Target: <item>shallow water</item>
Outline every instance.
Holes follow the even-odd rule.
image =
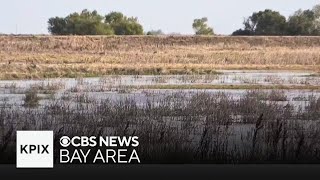
[[[53,129],[59,129],[66,126],[64,120],[70,121],[70,129],[82,129],[82,123],[86,124],[89,128],[94,119],[98,121],[109,111],[95,115],[99,111],[100,100],[109,99],[108,104],[117,107],[119,101],[126,105],[131,105],[123,100],[130,99],[139,110],[132,108],[131,112],[142,114],[128,118],[131,124],[131,130],[148,127],[165,127],[172,136],[178,135],[185,138],[178,140],[182,144],[190,144],[194,147],[198,148],[206,127],[206,121],[213,115],[217,124],[212,125],[208,128],[213,137],[206,137],[215,143],[220,142],[224,143],[218,148],[226,148],[227,153],[246,151],[251,150],[253,132],[256,127],[255,123],[261,112],[267,117],[274,121],[278,120],[277,115],[290,125],[288,133],[295,137],[291,131],[295,130],[293,126],[297,123],[306,135],[314,133],[313,128],[318,128],[320,124],[317,113],[309,118],[304,117],[306,111],[311,114],[319,110],[305,111],[309,105],[311,97],[320,98],[320,91],[314,90],[258,90],[254,91],[262,94],[274,92],[278,95],[284,95],[285,99],[276,100],[268,99],[262,100],[250,107],[250,98],[242,104],[237,100],[244,99],[249,90],[210,89],[204,90],[198,89],[174,90],[166,89],[156,90],[122,87],[128,85],[186,84],[244,84],[248,83],[259,84],[276,84],[295,83],[302,86],[307,84],[297,83],[291,79],[299,79],[313,85],[317,85],[320,77],[310,76],[312,73],[298,72],[274,72],[252,71],[248,72],[236,71],[223,71],[223,75],[193,76],[109,76],[99,78],[67,79],[30,80],[10,81],[0,81],[0,107],[6,115],[4,122],[9,121],[19,127],[19,123],[26,121],[33,120],[33,129],[40,129],[51,123]],[[201,101],[199,106],[204,109],[208,107],[212,110],[218,107],[215,111],[208,111],[209,115],[197,110],[189,117],[189,111],[197,106],[190,106],[179,115],[179,110],[183,109],[185,102],[198,93],[204,93],[211,95],[222,93],[227,96],[229,101],[208,106],[206,97],[197,96]],[[41,99],[39,107],[29,108],[24,106],[25,93],[34,85],[40,88],[38,95]],[[158,112],[157,105],[170,95],[175,97],[165,102],[162,106],[169,104],[166,115],[159,112],[157,118],[153,118],[152,112]],[[106,118],[103,129],[111,135],[117,132],[117,123],[110,124],[113,119]],[[153,111],[143,113],[149,102],[153,103]],[[289,116],[283,115],[288,104],[293,105]],[[272,111],[268,106],[258,106],[261,102],[268,105],[270,102],[276,111]],[[65,109],[72,112],[70,116],[62,117]],[[152,124],[149,126],[140,123],[146,116],[148,120],[145,124]],[[261,147],[266,145],[264,139],[260,137]],[[64,109],[53,113],[50,108]],[[178,103],[176,108],[171,109],[171,103]],[[260,136],[269,131],[267,125]],[[116,121],[123,125],[126,121],[121,121],[122,117]],[[219,96],[213,96],[210,100],[214,101]],[[110,106],[103,106],[102,109],[108,109]],[[120,112],[125,112],[119,107]],[[255,99],[259,96],[251,96]],[[81,117],[82,122],[77,121]],[[266,121],[266,125],[272,122]],[[156,135],[161,132],[156,131]]]
[[[200,84],[223,85],[243,85],[248,84],[271,85],[279,84],[284,85],[320,85],[320,76],[311,76],[315,73],[310,72],[278,71],[229,71],[231,70],[218,71],[223,74],[203,75],[125,75],[121,76],[117,75],[113,75],[96,78],[85,78],[81,79],[69,78],[60,78],[40,80],[14,80],[0,81],[0,87],[3,88],[14,84],[21,88],[27,88],[32,85],[42,83],[46,84],[55,83],[62,83],[66,88],[70,88],[79,84],[90,86],[106,85],[119,86],[127,86],[134,85],[132,86],[151,85],[163,85]]]
[[[320,85],[320,76],[311,76],[313,72],[285,71],[237,71],[225,70],[220,72],[223,74],[211,75],[172,75],[156,76],[148,75],[122,76],[114,75],[95,78],[61,78],[38,80],[26,80],[0,81],[0,101],[2,105],[22,106],[26,90],[33,86],[38,86],[53,92],[45,94],[40,90],[39,95],[42,99],[39,104],[46,104],[53,100],[62,98],[68,96],[75,98],[82,96],[86,96],[85,98],[96,100],[107,99],[117,101],[126,98],[131,98],[142,104],[151,99],[156,101],[164,97],[169,94],[176,93],[181,94],[186,96],[201,92],[212,93],[222,92],[227,93],[235,99],[239,98],[245,94],[248,90],[203,90],[199,89],[195,90],[139,90],[139,88],[128,88],[124,86],[157,85],[168,85],[201,84],[224,85],[234,85],[251,84],[270,85],[274,84],[291,85]],[[287,100],[278,103],[285,105],[289,102],[293,102],[296,108],[305,107],[310,96],[320,97],[320,91],[312,90],[283,90],[284,94],[287,96]],[[263,92],[269,92],[272,90],[263,90]]]

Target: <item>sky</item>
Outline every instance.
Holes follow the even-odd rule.
[[[13,33],[24,34],[48,34],[47,25],[48,18],[57,16],[64,17],[73,12],[80,12],[84,9],[92,10],[96,10],[101,14],[106,14],[112,11],[119,11],[128,16],[138,17],[139,21],[144,27],[145,31],[161,29],[164,33],[170,33],[193,34],[192,23],[195,18],[207,17],[209,26],[213,27],[216,34],[230,34],[234,31],[242,27],[242,23],[245,17],[249,16],[254,12],[266,9],[270,9],[278,11],[287,17],[299,9],[311,9],[315,4],[320,4],[320,0],[49,0],[1,0],[0,9],[0,33],[4,33],[9,34]]]

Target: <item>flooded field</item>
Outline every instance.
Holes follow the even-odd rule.
[[[312,72],[290,71],[257,71],[221,70],[216,72],[216,74],[200,75],[111,75],[98,78],[61,78],[42,80],[29,80],[27,81],[23,80],[1,81],[0,84],[1,89],[10,85],[17,85],[22,88],[26,88],[31,85],[39,83],[61,83],[67,88],[77,85],[81,81],[89,86],[106,85],[112,86],[115,85],[138,86],[164,84],[176,85],[185,84],[196,84],[231,85],[253,84],[270,85],[278,84],[287,85],[309,85],[320,86],[320,74]]]
[[[125,76],[113,75],[96,78],[62,78],[39,80],[26,80],[0,81],[0,100],[8,104],[23,105],[23,99],[28,91],[33,90],[41,97],[39,101],[42,104],[51,100],[62,98],[66,96],[76,97],[85,96],[91,99],[97,100],[102,99],[111,99],[134,98],[141,102],[145,102],[150,98],[156,98],[160,99],[167,94],[176,93],[184,94],[186,96],[201,92],[212,94],[223,92],[238,98],[247,92],[246,88],[230,89],[228,85],[232,86],[245,84],[249,85],[264,85],[267,89],[262,89],[265,93],[274,91],[273,88],[267,88],[276,85],[299,86],[301,86],[301,89],[278,89],[286,98],[282,102],[288,102],[292,101],[296,104],[307,101],[308,97],[313,96],[318,97],[320,93],[320,76],[311,72],[295,72],[251,71],[220,71],[214,75],[162,75],[157,76],[137,75]],[[227,85],[224,89],[207,88],[201,89],[202,85]],[[172,89],[175,85],[184,86],[187,88],[180,89],[176,88]],[[193,88],[193,85],[197,85],[197,88]]]
[[[0,126],[2,135],[1,144],[1,162],[14,162],[13,149],[14,133],[16,129],[35,129],[39,130],[54,129],[57,140],[61,135],[74,135],[78,134],[87,135],[137,135],[140,139],[139,151],[145,163],[268,163],[276,162],[285,163],[291,162],[298,163],[318,163],[320,156],[320,84],[320,78],[317,74],[310,72],[237,71],[220,71],[219,73],[210,75],[124,76],[118,76],[114,75],[97,78],[82,78],[0,81]],[[258,89],[230,89],[200,88],[205,84],[220,85],[256,85],[273,86],[277,84],[282,85],[307,87],[298,89],[276,89],[272,88]],[[166,85],[187,86],[182,89],[166,89]],[[189,85],[199,85],[195,90]],[[158,87],[163,84],[163,88]]]

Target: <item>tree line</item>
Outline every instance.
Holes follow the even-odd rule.
[[[128,17],[119,12],[112,12],[104,16],[98,14],[97,11],[89,11],[85,9],[80,13],[75,12],[71,14],[64,18],[60,17],[56,17],[50,18],[48,22],[49,26],[48,29],[51,34],[56,35],[143,35],[143,28],[141,24],[139,24],[138,19],[134,17]]]
[[[233,32],[233,35],[284,35],[295,36],[299,35],[312,36],[316,36],[320,35],[320,5],[316,5],[310,10],[299,10],[297,11],[287,19],[282,15],[279,12],[268,9],[254,13],[243,22],[244,28]]]
[[[49,19],[48,24],[48,29],[51,34],[56,35],[144,35],[142,34],[151,35],[163,35],[164,33],[160,30],[152,30],[145,33],[143,27],[139,22],[137,17],[128,17],[120,12],[112,12],[104,16],[97,13],[97,11],[90,11],[86,9],[79,13],[76,12],[71,14],[66,17],[54,17]],[[244,27],[233,32],[232,35],[236,36],[243,35],[249,36],[262,35],[266,36],[271,35],[282,35],[295,36],[299,35],[312,36],[320,36],[320,4],[308,10],[298,10],[288,18],[280,14],[279,12],[268,9],[263,11],[255,12],[250,16],[244,20],[243,25]],[[213,28],[208,25],[208,18],[204,17],[199,19],[195,19],[193,22],[192,27],[196,35],[215,35]]]

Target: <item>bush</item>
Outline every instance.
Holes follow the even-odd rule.
[[[37,107],[39,104],[40,99],[37,94],[37,91],[36,90],[31,88],[31,89],[26,92],[25,95],[24,102],[24,106],[34,108],[32,107]]]

